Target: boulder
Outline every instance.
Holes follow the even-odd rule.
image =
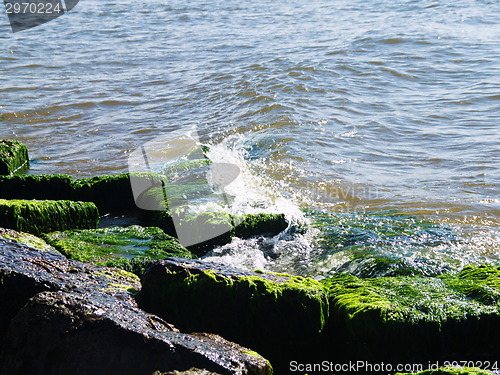
[[[0,227],[0,239],[2,239],[16,243],[28,246],[32,248],[40,250],[57,252],[54,247],[50,246],[47,242],[40,238],[34,235],[28,233],[15,231],[15,230],[3,228]]]
[[[97,207],[92,203],[87,202],[59,201],[54,201],[46,200],[42,201],[34,200],[8,200],[0,199],[0,226],[7,228],[30,233],[37,235],[58,230],[62,230],[84,228],[96,228],[99,221],[99,213]]]
[[[245,353],[245,349],[214,335],[202,334],[182,334],[161,320],[127,304],[106,293],[43,292],[38,294],[27,303],[12,321],[4,339],[4,349],[1,357],[0,366],[3,374],[29,373],[35,375],[97,374],[116,375],[127,374],[142,375],[151,375],[154,371],[187,370],[193,366],[222,374],[270,374],[270,368],[264,359]]]
[[[500,330],[500,267],[483,266],[485,267],[467,267],[457,274],[450,274],[433,277],[414,276],[382,277],[370,279],[361,279],[351,275],[338,275],[320,282],[328,288],[330,307],[330,318],[325,329],[325,348],[330,346],[330,352],[351,360],[388,361],[406,363],[451,360],[495,360],[500,358],[500,342],[497,337]]]
[[[121,173],[123,174],[97,176],[89,178],[78,179],[74,181],[73,188],[73,199],[92,202],[104,213],[113,212],[124,212],[137,211],[138,207],[136,201],[141,201],[141,195],[134,196],[133,183],[135,188],[146,191],[153,187],[161,186],[162,176],[151,173]]]
[[[246,272],[214,263],[178,258],[171,258],[150,264],[142,279],[143,288],[139,298],[142,307],[172,322],[182,330],[189,331],[204,331],[219,334],[231,340],[252,348],[268,358],[279,373],[288,367],[288,363],[291,359],[308,360],[315,357],[319,341],[328,313],[328,304],[326,290],[322,284],[311,279],[280,274],[272,274],[257,272]]]
[[[61,175],[55,174],[53,175],[22,175],[0,176],[0,198],[9,199],[27,199],[50,200],[73,200],[73,178],[68,175]]]
[[[55,232],[44,235],[45,240],[70,259],[91,262],[101,265],[118,267],[138,274],[142,274],[146,263],[152,260],[163,259],[174,256],[193,258],[193,254],[181,245],[177,239],[166,234],[161,229],[154,227],[143,227],[135,225],[126,227],[113,227],[83,230],[73,230],[61,232]]]
[[[134,212],[138,210],[136,202],[142,200],[142,195],[152,188],[160,186],[163,177],[152,173],[121,173],[123,174],[97,176],[89,178],[74,179],[68,175],[22,175],[0,176],[0,198],[9,199],[69,200],[92,202],[99,208],[102,213],[119,213]],[[144,192],[135,196],[132,187],[132,182],[135,188]]]
[[[232,215],[226,212],[204,212],[197,214],[185,214],[164,210],[162,211],[149,211],[143,215],[144,220],[147,225],[157,226],[164,230],[168,234],[178,237],[183,245],[198,256],[202,256],[212,249],[216,246],[221,246],[230,243],[233,237],[237,237],[245,239],[254,236],[274,236],[287,229],[288,223],[284,214],[268,214],[264,213],[240,215]],[[154,195],[159,196],[159,191]]]
[[[149,375],[154,372],[185,371],[193,367],[221,374],[270,374],[272,370],[268,362],[257,354],[215,335],[205,334],[184,334],[158,317],[145,312],[137,307],[134,297],[140,287],[137,276],[122,270],[97,266],[70,260],[57,253],[30,248],[17,243],[0,240],[0,300],[9,302],[0,304],[0,374],[11,374],[27,373],[37,375],[53,374],[98,375],[122,374]]]
[[[10,175],[28,168],[29,164],[29,160],[27,147],[18,141],[14,140],[0,140],[0,175]]]

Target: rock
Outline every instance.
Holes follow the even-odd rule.
[[[54,175],[0,176],[0,198],[9,199],[69,200],[91,202],[97,205],[102,213],[117,212],[124,213],[138,211],[136,203],[141,201],[143,193],[152,188],[160,186],[163,177],[150,173],[124,173],[115,175],[106,175],[74,180],[70,175]],[[132,184],[142,193],[135,196],[132,188]]]
[[[68,175],[13,175],[11,176],[0,176],[0,198],[9,199],[27,199],[50,200],[73,200],[73,178]]]
[[[0,175],[10,175],[22,170],[28,168],[29,164],[28,150],[25,145],[15,140],[0,140]]]
[[[205,331],[219,334],[228,339],[249,347],[269,358],[278,374],[288,367],[289,360],[310,360],[315,357],[320,336],[327,318],[328,306],[326,290],[321,283],[310,279],[285,275],[241,271],[218,264],[187,259],[171,258],[166,260],[158,261],[148,267],[142,279],[143,288],[140,294],[140,306],[172,322],[182,330],[189,331]]]
[[[194,367],[221,374],[271,374],[272,370],[265,359],[251,351],[215,335],[203,334],[183,334],[165,321],[138,308],[133,296],[140,287],[137,276],[121,270],[96,266],[66,259],[60,254],[34,249],[0,239],[0,300],[9,302],[0,304],[0,373],[7,374],[27,373],[36,375],[97,374],[145,374],[149,375],[156,371],[165,372],[177,370],[184,371]]]
[[[330,346],[331,352],[340,353],[343,358],[355,360],[388,361],[405,363],[444,360],[497,360],[500,356],[500,342],[497,335],[500,330],[500,268],[488,266],[482,267],[467,267],[458,274],[449,274],[436,277],[408,276],[361,279],[351,275],[339,275],[320,281],[329,289],[330,309],[330,318],[325,329],[325,346]]]
[[[67,292],[45,292],[34,296],[12,321],[4,340],[4,349],[1,359],[1,369],[3,374],[29,373],[34,375],[57,374],[119,374],[150,375],[155,371],[186,370],[194,366],[221,374],[270,374],[269,366],[262,357],[256,357],[245,353],[245,349],[214,335],[178,333],[161,320],[132,307],[105,293],[82,294]]]
[[[178,237],[181,243],[198,256],[202,256],[212,249],[216,246],[221,246],[231,242],[233,237],[248,238],[254,236],[274,236],[285,230],[289,226],[284,214],[265,214],[265,213],[241,215],[232,215],[226,212],[205,212],[195,215],[188,215],[173,213],[166,211],[150,211],[145,216],[145,222],[149,225],[157,226],[163,229],[168,234]]]
[[[0,226],[0,239],[8,240],[40,250],[57,252],[53,247],[48,244],[42,239],[38,237],[28,233],[15,231],[11,229],[1,228]]]
[[[181,245],[178,240],[164,233],[161,229],[154,227],[145,228],[135,225],[127,227],[114,227],[84,230],[74,230],[49,233],[44,236],[49,243],[66,256],[75,260],[91,262],[101,265],[118,267],[137,274],[142,274],[146,263],[152,260],[163,259],[174,256],[191,258],[195,256]]]
[[[61,254],[54,252],[30,248],[21,244],[0,239],[0,300],[10,302],[0,304],[0,336],[10,320],[14,317],[22,306],[32,297],[40,292],[65,290],[69,291],[78,290],[82,292],[93,291],[104,291],[128,300],[134,306],[135,302],[126,291],[140,290],[140,283],[138,277],[125,271],[109,268],[101,268],[88,264],[68,260]]]
[[[464,263],[463,246],[460,245],[460,238],[451,227],[426,220],[413,215],[395,212],[386,212],[366,214],[330,214],[315,212],[310,217],[312,226],[320,229],[319,244],[323,251],[322,259],[315,266],[324,278],[340,273],[349,273],[359,277],[378,277],[412,275],[436,276],[441,274],[460,271]],[[471,263],[482,262],[479,257],[473,258],[471,254],[467,254],[466,260]]]
[[[37,235],[58,230],[62,230],[82,228],[96,228],[99,220],[99,213],[97,208],[93,203],[85,202],[59,201],[15,200],[8,200],[0,199],[0,226]]]
[[[137,200],[140,206],[141,195],[134,196],[133,184],[135,189],[141,190],[141,194],[149,189],[153,187],[161,186],[162,176],[151,173],[121,173],[123,174],[96,176],[96,177],[80,179],[75,180],[73,186],[73,199],[92,202],[104,213],[113,212],[122,212],[137,211]]]
[[[264,235],[273,236],[278,234],[283,231],[289,226],[284,214],[272,214],[260,213],[258,214],[250,214],[239,216],[237,216],[233,219],[236,224],[234,231],[234,236],[241,238],[248,238],[257,235]]]

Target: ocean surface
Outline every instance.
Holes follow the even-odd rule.
[[[341,271],[368,277],[404,273],[437,274],[456,270],[468,264],[489,263],[500,264],[500,2],[493,0],[459,0],[451,2],[433,0],[229,1],[134,1],[82,0],[70,13],[38,27],[12,34],[5,12],[0,25],[0,138],[18,139],[30,147],[31,174],[64,173],[79,177],[128,171],[128,155],[148,142],[183,129],[196,129],[200,142],[209,146],[212,160],[237,164],[241,173],[234,184],[227,185],[227,192],[235,198],[237,212],[286,212],[294,225],[278,237],[238,240],[211,252],[207,258],[250,269],[263,269],[319,277]]]

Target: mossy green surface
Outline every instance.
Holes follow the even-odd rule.
[[[66,175],[59,175],[22,175],[0,176],[0,198],[9,199],[29,199],[52,200],[74,200],[73,191],[73,177]]]
[[[0,140],[0,175],[9,175],[28,168],[29,164],[29,160],[27,147],[18,141],[14,140]]]
[[[177,178],[184,172],[194,172],[198,170],[204,170],[212,162],[208,159],[196,159],[194,160],[187,160],[167,166],[163,169],[162,173],[170,180]]]
[[[93,203],[85,202],[38,200],[8,200],[0,199],[0,226],[37,235],[54,231],[61,230],[87,228],[96,228],[99,221],[99,213],[97,208]]]
[[[460,270],[469,260],[470,254],[464,254],[459,238],[452,228],[436,223],[403,212],[387,211],[362,214],[343,213],[339,214],[330,214],[314,212],[308,212],[313,226],[319,229],[321,234],[318,238],[318,246],[324,250],[322,256],[318,261],[320,269],[331,269],[323,276],[328,276],[338,273],[350,273],[360,277],[377,277],[384,276],[417,275],[434,276]],[[479,257],[474,262],[480,261]]]
[[[398,373],[394,375],[492,375],[492,373],[478,368],[466,367],[462,368],[444,367],[439,369],[431,370],[427,370],[416,373]]]
[[[305,358],[315,354],[310,351],[319,339],[328,316],[328,303],[325,289],[322,284],[310,278],[269,275],[278,282],[265,278],[260,274],[253,274],[248,276],[226,275],[209,270],[200,272],[187,270],[171,271],[167,269],[155,276],[149,275],[144,277],[141,297],[147,310],[156,313],[185,331],[199,331],[217,333],[228,339],[255,350],[271,361],[273,367],[284,366],[288,358]]]
[[[138,186],[143,186],[150,187],[161,186],[162,177],[152,173],[121,173],[123,174],[97,176],[89,178],[79,179],[75,180],[73,186],[73,198],[79,200],[93,202],[97,205],[102,212],[124,212],[137,210],[136,202],[132,190],[132,182]]]
[[[87,230],[79,230],[49,233],[45,237],[47,242],[68,257],[79,261],[90,262],[101,265],[118,267],[141,275],[147,262],[172,256],[179,256],[187,258],[194,256],[174,238],[164,233],[161,229],[153,227],[146,228],[134,225],[127,227],[116,227]]]
[[[429,360],[438,359],[443,356],[459,353],[463,357],[474,358],[487,357],[500,349],[497,334],[500,329],[500,269],[496,267],[469,267],[455,275],[451,274],[434,277],[413,276],[385,277],[370,279],[360,279],[351,275],[339,275],[321,281],[329,290],[331,320],[327,330],[349,344],[345,348],[348,354],[358,359]]]
[[[35,249],[46,251],[57,251],[53,247],[48,244],[42,239],[34,235],[28,233],[15,231],[15,230],[3,228],[0,228],[0,239],[13,240],[19,243]]]
[[[234,223],[237,223],[234,231],[234,235],[241,238],[247,238],[252,236],[266,234],[275,235],[286,229],[288,225],[284,214],[277,214],[260,213],[256,214],[251,214],[234,217]]]

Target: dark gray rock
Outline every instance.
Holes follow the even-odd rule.
[[[13,241],[0,239],[0,323],[0,374],[78,375],[97,374],[150,375],[155,371],[165,372],[177,370],[184,371],[194,367],[222,374],[271,374],[270,364],[262,357],[251,351],[215,335],[181,333],[171,325],[156,316],[147,313],[137,307],[134,296],[140,288],[139,280],[135,275],[116,269],[97,266],[69,260],[57,253],[30,248]]]

